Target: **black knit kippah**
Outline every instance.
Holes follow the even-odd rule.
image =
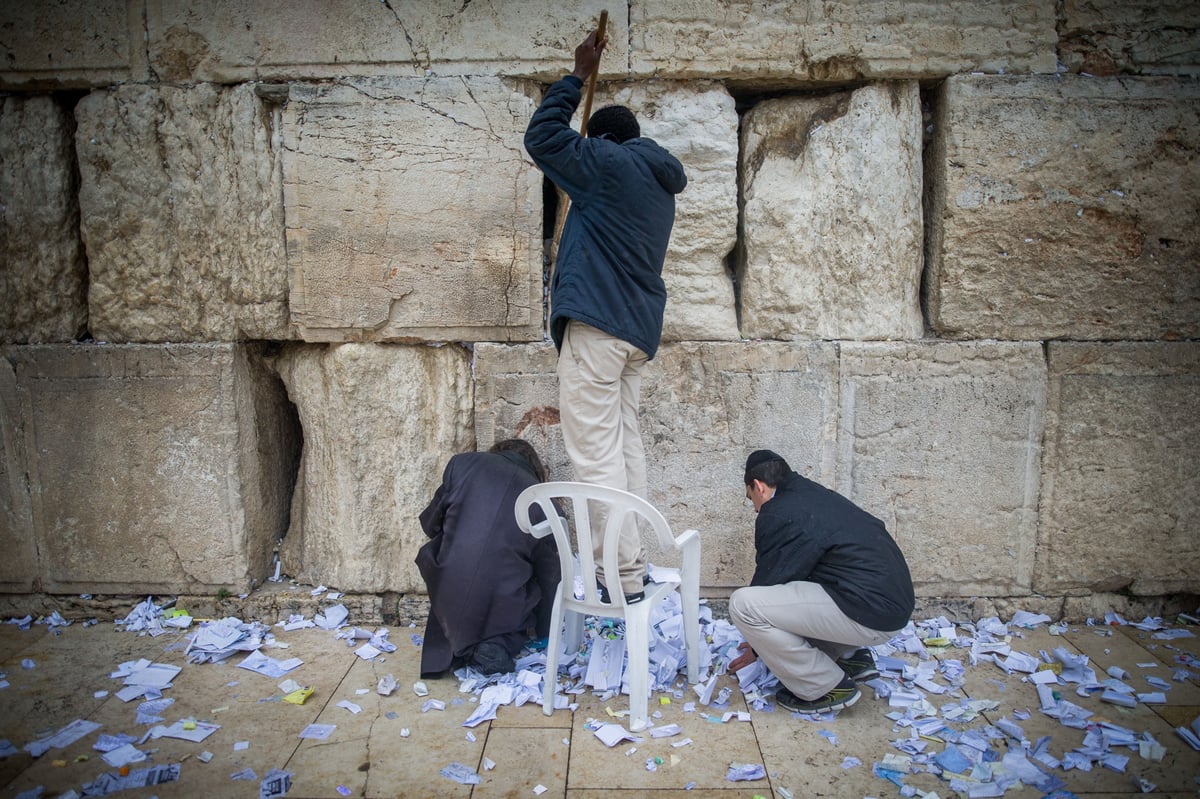
[[[752,452],[747,459],[745,470],[748,472],[758,466],[773,461],[785,461],[782,457],[776,453],[770,450],[763,449]]]
[[[640,128],[635,116],[627,107],[612,105],[600,109],[592,114],[587,125],[587,136],[595,138],[608,134],[619,143],[623,143],[628,140],[640,137]]]

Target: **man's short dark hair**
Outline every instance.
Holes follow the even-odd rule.
[[[623,143],[628,140],[640,137],[640,127],[632,111],[624,106],[612,105],[600,109],[592,114],[587,124],[587,133],[589,137],[597,138],[604,135],[610,135],[617,143]]]
[[[488,451],[494,453],[511,452],[528,462],[533,469],[539,481],[544,482],[548,480],[548,471],[534,448],[526,441],[514,438],[500,441],[494,444]]]
[[[748,486],[755,480],[760,480],[768,486],[774,488],[778,486],[791,470],[785,459],[770,450],[757,450],[748,457],[744,477],[744,483]]]

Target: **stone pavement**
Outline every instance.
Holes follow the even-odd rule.
[[[288,797],[537,796],[588,799],[601,796],[704,797],[899,797],[902,790],[871,771],[888,754],[900,754],[891,741],[910,736],[884,715],[895,710],[868,688],[857,705],[831,719],[809,719],[778,710],[749,710],[749,721],[716,721],[724,711],[748,711],[735,679],[720,677],[733,691],[727,708],[684,711],[685,702],[697,699],[689,688],[679,698],[657,693],[651,704],[663,714],[654,724],[679,724],[681,734],[607,747],[585,726],[589,719],[624,722],[607,714],[629,707],[622,696],[605,702],[589,693],[578,696],[578,710],[559,710],[547,718],[536,705],[500,706],[496,719],[471,729],[461,725],[477,704],[473,695],[460,693],[455,678],[426,681],[432,697],[446,702],[445,709],[425,712],[411,685],[418,679],[419,650],[410,636],[422,630],[402,627],[389,631],[398,651],[369,662],[361,659],[329,630],[274,631],[287,648],[261,650],[274,658],[300,657],[305,663],[287,676],[315,689],[303,706],[281,702],[276,680],[235,666],[237,655],[222,664],[186,664],[182,649],[186,633],[172,632],[156,637],[121,631],[108,622],[87,628],[78,623],[52,631],[41,624],[24,631],[11,624],[0,625],[0,670],[10,685],[0,690],[0,735],[18,750],[80,718],[103,726],[63,749],[51,749],[36,760],[23,750],[0,759],[0,799],[44,785],[46,798],[77,790],[110,769],[93,747],[100,733],[142,735],[149,727],[135,723],[137,700],[126,704],[114,695],[122,683],[109,675],[120,663],[140,658],[183,667],[165,694],[176,701],[162,713],[168,723],[191,717],[221,726],[201,744],[165,737],[141,745],[151,758],[130,768],[180,763],[179,781],[121,791],[118,797],[257,797],[260,782],[232,780],[233,773],[251,768],[260,780],[273,768],[293,773]],[[1124,774],[1096,765],[1089,771],[1053,769],[1073,794],[1094,799],[1138,794],[1134,774],[1158,786],[1154,796],[1195,797],[1200,787],[1200,756],[1174,730],[1200,716],[1200,681],[1172,681],[1180,653],[1198,654],[1198,637],[1161,641],[1135,628],[1074,626],[1058,637],[1045,626],[1014,631],[1013,648],[1031,654],[1061,647],[1088,656],[1100,679],[1109,666],[1121,666],[1138,692],[1155,691],[1145,680],[1152,675],[1170,682],[1166,705],[1126,708],[1077,695],[1073,685],[1058,688],[1064,698],[1140,735],[1147,731],[1167,750],[1161,760],[1146,759],[1130,748],[1115,749],[1130,757]],[[1030,743],[1047,734],[1054,757],[1081,745],[1085,734],[1039,712],[1035,687],[989,663],[967,668],[962,687],[929,699],[939,707],[966,697],[997,700],[998,707],[970,724],[948,724],[960,730],[1016,718]],[[903,778],[919,795],[961,796],[935,774],[922,772]],[[472,789],[438,774],[453,761],[479,771],[481,782]],[[762,764],[767,777],[751,782],[727,782],[730,763]],[[297,734],[310,723],[337,725],[327,740],[301,740]],[[379,696],[375,688],[381,676],[391,673],[400,684],[393,696]],[[1042,797],[1044,792],[1018,783],[1004,797]],[[965,651],[951,648],[932,654],[967,661]],[[337,705],[343,699],[362,707],[358,714]],[[662,759],[655,772],[647,769],[647,758]],[[206,750],[214,756],[206,764],[197,757]],[[930,740],[930,752],[941,751],[942,743]],[[897,655],[915,665],[916,655]]]

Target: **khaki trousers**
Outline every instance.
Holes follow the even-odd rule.
[[[646,465],[638,419],[641,373],[648,359],[646,354],[633,345],[576,320],[571,320],[566,327],[557,365],[561,427],[567,452],[578,480],[628,491],[646,498]],[[617,557],[623,593],[630,594],[643,590],[642,578],[645,573],[645,555],[636,526],[629,525],[621,533]],[[601,559],[603,518],[593,519],[594,554],[598,564]]]
[[[763,662],[788,690],[801,699],[813,700],[829,692],[847,675],[834,660],[852,653],[861,647],[883,644],[896,633],[877,631],[854,622],[843,613],[819,584],[797,581],[780,585],[746,587],[734,591],[729,602],[730,619]]]

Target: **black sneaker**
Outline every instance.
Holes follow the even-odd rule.
[[[845,709],[856,703],[861,697],[861,692],[850,677],[846,676],[834,689],[824,695],[812,700],[805,700],[798,697],[782,686],[776,695],[776,701],[779,706],[794,712],[805,713],[821,713]]]
[[[862,648],[847,656],[836,660],[837,665],[841,667],[854,681],[864,681],[879,676],[879,672],[877,668],[870,649]]]

